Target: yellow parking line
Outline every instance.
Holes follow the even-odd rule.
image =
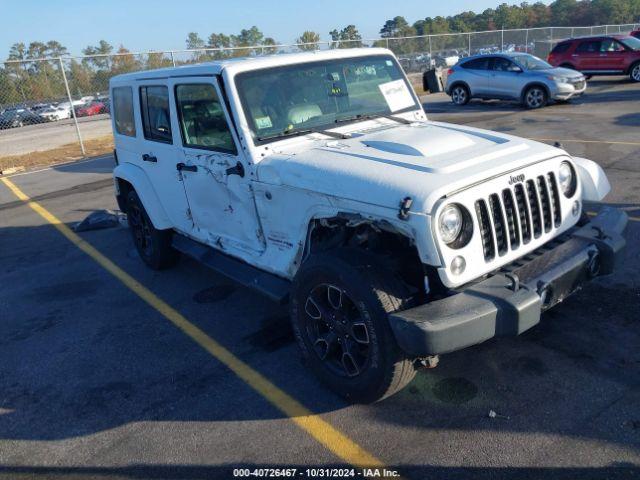
[[[260,373],[241,360],[174,309],[75,233],[55,216],[38,203],[32,200],[7,178],[0,179],[16,196],[49,223],[53,225],[61,234],[126,286],[134,293],[176,326],[219,361],[227,367],[270,403],[287,416],[297,425],[334,454],[351,465],[358,467],[366,467],[383,468],[383,463],[373,455],[365,450],[354,441],[312,412],[294,398],[279,388]]]
[[[628,214],[628,220],[633,221],[640,222],[640,217],[630,216]],[[598,212],[589,211],[586,213],[590,216],[594,216],[598,215]]]
[[[640,142],[614,141],[593,140],[573,139],[561,139],[559,143],[597,143],[617,145],[623,145],[640,146]],[[556,137],[555,139],[545,138],[537,138],[531,137],[528,139],[536,141],[553,142],[559,141]]]

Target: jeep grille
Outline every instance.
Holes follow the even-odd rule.
[[[536,239],[551,232],[561,224],[560,197],[558,187],[554,173],[550,172],[545,175],[540,175],[533,179],[529,179],[510,188],[506,188],[500,193],[494,193],[485,198],[478,199],[475,203],[476,215],[480,231],[485,261],[492,261],[497,255],[502,256],[509,251],[515,250],[531,241],[532,237]]]

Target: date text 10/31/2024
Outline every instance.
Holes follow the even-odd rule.
[[[395,478],[401,475],[395,470],[384,468],[364,468],[360,469],[346,468],[307,468],[303,469],[291,468],[256,468],[252,469],[246,468],[236,468],[233,471],[233,477],[279,478],[291,478],[295,477],[314,478],[348,478],[352,477],[371,478]]]

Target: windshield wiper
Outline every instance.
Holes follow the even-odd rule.
[[[410,120],[409,120],[389,114],[359,114],[351,116],[341,118],[335,120],[335,123],[341,123],[359,120],[369,120],[379,118],[384,118],[395,121],[402,124],[409,124],[414,123]]]
[[[346,134],[335,132],[330,131],[323,129],[314,128],[310,128],[306,129],[291,131],[287,130],[280,133],[274,134],[269,136],[261,137],[257,137],[257,141],[265,141],[280,138],[296,136],[312,133],[319,133],[333,138],[340,139],[347,139],[351,136]]]

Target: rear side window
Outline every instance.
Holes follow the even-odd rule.
[[[555,46],[552,50],[551,53],[558,54],[564,53],[568,51],[571,45],[571,42],[563,42],[565,43],[560,43]]]
[[[184,146],[189,147],[220,151],[233,154],[237,152],[222,106],[215,89],[212,84],[187,84],[177,85],[175,91],[181,132]]]
[[[140,100],[142,120],[145,139],[156,141],[167,143],[172,143],[168,88],[165,86],[148,86],[140,88]]]
[[[491,69],[495,71],[506,71],[504,72],[511,71],[516,65],[511,61],[505,58],[501,57],[495,57],[493,60]]]
[[[600,51],[601,40],[595,40],[583,42],[579,44],[576,50],[577,53],[596,53]]]
[[[624,46],[617,41],[613,39],[604,39],[601,43],[600,52],[616,52],[625,51]]]
[[[133,93],[131,87],[117,87],[112,90],[112,95],[114,111],[114,121],[117,134],[135,137],[136,135],[133,108]]]
[[[468,61],[462,64],[461,66],[466,69],[479,70],[487,70],[488,68],[489,58],[483,58],[479,58]]]

